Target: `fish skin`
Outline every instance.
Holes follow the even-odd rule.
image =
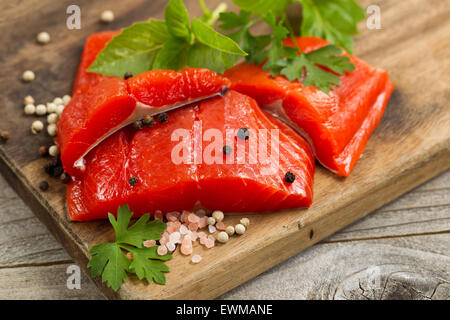
[[[312,200],[314,168],[314,157],[306,141],[281,122],[271,122],[253,99],[231,90],[225,96],[211,99],[172,112],[168,122],[137,131],[126,128],[113,135],[103,142],[86,157],[87,164],[85,172],[67,185],[67,200],[69,217],[75,221],[83,221],[107,218],[107,212],[114,213],[118,205],[129,204],[136,217],[148,212],[153,214],[157,209],[164,212],[190,210],[199,202],[206,208],[228,212],[243,212],[247,213],[271,211],[303,207],[308,207]],[[225,137],[225,130],[246,127],[250,129],[278,129],[280,144],[279,167],[274,169],[274,173],[263,175],[261,163],[252,164],[208,164],[204,162],[197,164],[174,164],[171,158],[172,149],[178,142],[171,139],[172,132],[177,129],[187,129],[194,141],[200,137],[194,137],[194,121],[202,121],[201,138],[208,128],[217,128]],[[284,175],[288,170],[295,173],[296,179],[291,185],[284,181]],[[131,176],[136,177],[139,181],[137,185],[131,187],[128,181]],[[249,144],[248,139],[240,143]],[[203,147],[210,143],[203,142]],[[248,149],[244,155],[248,157]]]
[[[242,63],[226,71],[224,75],[232,81],[232,89],[255,98],[263,108],[275,114],[293,127],[309,141],[317,158],[321,164],[341,176],[348,176],[360,157],[371,134],[378,125],[394,87],[386,71],[372,67],[356,57],[347,55],[355,66],[355,70],[340,76],[341,85],[327,94],[312,86],[305,87],[298,81],[290,81],[281,75],[272,77],[268,71],[262,70],[262,66]],[[329,44],[326,40],[314,37],[300,37],[296,39],[300,50],[307,53]],[[287,39],[285,45],[293,46],[292,39]]]

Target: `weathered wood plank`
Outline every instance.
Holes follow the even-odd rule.
[[[450,299],[450,233],[442,235],[405,237],[405,238],[349,242],[345,243],[319,244],[306,250],[282,264],[268,271],[243,285],[232,290],[221,297],[223,299],[358,299]]]
[[[178,255],[168,264],[173,267],[166,286],[145,285],[131,278],[116,295],[104,286],[100,286],[109,297],[116,298],[208,298],[217,296],[315,243],[450,167],[450,116],[448,100],[450,96],[450,57],[448,53],[450,22],[450,9],[445,1],[410,0],[414,3],[392,1],[379,1],[382,11],[383,29],[374,31],[363,28],[355,47],[356,54],[374,65],[386,68],[397,87],[381,123],[367,145],[362,158],[349,178],[341,180],[320,167],[316,171],[314,204],[310,209],[254,216],[251,230],[245,236],[232,239],[223,249],[204,251],[202,264],[193,269],[188,260]],[[89,246],[112,238],[111,229],[105,222],[79,224],[67,222],[64,213],[64,187],[56,181],[51,181],[48,193],[39,192],[37,186],[42,178],[42,162],[36,151],[38,145],[50,140],[44,135],[32,138],[28,126],[32,119],[19,116],[23,96],[32,93],[40,103],[69,91],[82,46],[82,41],[90,32],[108,28],[98,23],[98,16],[106,3],[102,2],[79,1],[84,13],[82,30],[71,31],[64,28],[65,8],[70,2],[31,1],[18,13],[18,9],[5,2],[0,4],[0,12],[14,16],[16,28],[12,30],[5,21],[0,21],[0,29],[8,46],[0,47],[0,66],[4,72],[0,77],[1,103],[9,119],[0,118],[0,127],[11,131],[12,135],[7,144],[0,146],[0,169],[20,195],[63,244],[80,265],[86,266]],[[119,18],[109,28],[118,28],[136,20],[145,20],[149,15],[161,16],[164,1],[135,0],[115,3],[114,8]],[[427,231],[444,232],[448,221],[447,216],[438,208],[447,206],[442,197],[447,191],[439,187],[435,192],[423,191],[418,202],[434,208],[421,220],[417,218],[413,224],[417,229],[426,221]],[[407,213],[410,202],[397,204],[382,212],[388,224],[379,221],[375,226],[378,236],[387,237],[391,234],[408,234],[410,229],[394,219],[415,216]],[[36,45],[29,25],[37,31],[45,27],[52,35],[54,41],[44,48]],[[19,79],[23,68],[33,68],[38,75],[33,83],[24,85]],[[19,229],[32,230],[35,222],[23,220],[9,226],[6,232],[13,233]],[[355,237],[367,237],[370,225],[353,231],[353,235],[342,240],[348,241]],[[13,256],[5,262],[18,261],[23,264],[30,255],[36,261],[37,253]],[[32,15],[39,6],[45,12],[43,16]],[[439,216],[441,224],[432,221],[435,214]],[[236,272],[240,272],[241,278],[231,277]],[[10,252],[10,248],[6,246],[3,251]]]

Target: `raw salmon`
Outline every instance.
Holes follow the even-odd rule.
[[[119,205],[128,204],[138,217],[147,212],[154,213],[156,209],[166,212],[192,209],[198,203],[209,209],[216,209],[228,212],[259,212],[304,207],[311,205],[314,168],[314,159],[308,143],[284,124],[276,119],[272,122],[260,109],[254,99],[231,90],[224,96],[203,101],[171,112],[168,122],[137,131],[131,127],[124,128],[101,143],[86,156],[86,170],[67,185],[67,202],[70,219],[80,221],[106,218],[108,212],[115,213]],[[289,172],[295,175],[295,180],[287,183],[285,174]],[[261,157],[260,146],[266,147],[267,157]],[[130,185],[130,178],[136,178],[134,183]],[[252,146],[258,146],[256,155]]]
[[[58,135],[56,140],[61,152],[61,158],[65,170],[72,175],[80,169],[85,169],[83,157],[107,136],[124,126],[137,120],[149,113],[179,105],[187,104],[216,95],[222,94],[229,84],[229,80],[207,69],[185,69],[179,72],[168,70],[154,70],[146,72],[125,80],[115,77],[107,77],[99,75],[94,75],[85,71],[86,66],[92,59],[96,50],[101,50],[104,45],[103,40],[107,39],[111,32],[100,39],[92,38],[88,39],[87,45],[94,46],[85,50],[74,87],[75,93],[69,104],[65,108],[57,125]]]
[[[225,74],[232,82],[232,89],[250,96],[257,100],[263,108],[286,122],[309,141],[319,162],[332,171],[342,176],[348,176],[360,157],[371,134],[378,125],[394,87],[387,74],[384,70],[374,68],[354,56],[349,56],[356,69],[339,77],[342,85],[327,94],[312,86],[305,87],[298,81],[289,82],[283,75],[272,77],[268,71],[264,71],[261,66],[242,63],[228,70]],[[296,38],[301,51],[308,53],[326,45],[327,41],[313,37]],[[292,46],[294,42],[287,40],[284,44]]]

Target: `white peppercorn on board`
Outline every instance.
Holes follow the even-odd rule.
[[[167,275],[167,285],[146,284],[131,276],[117,293],[102,284],[98,278],[94,280],[108,298],[123,299],[214,298],[317,242],[450,167],[450,56],[447,51],[450,46],[450,9],[445,0],[415,0],[412,6],[409,1],[379,1],[382,15],[382,30],[368,30],[363,22],[360,26],[361,33],[356,39],[355,54],[369,63],[387,70],[396,88],[381,123],[372,136],[362,157],[349,178],[339,178],[318,165],[315,176],[314,199],[312,208],[260,214],[250,216],[251,224],[246,233],[210,250],[195,245],[194,252],[203,256],[200,264],[191,264],[191,258],[176,253],[168,264],[171,270]],[[82,9],[82,29],[69,31],[65,25],[67,1],[32,0],[11,7],[5,2],[0,5],[0,12],[11,18],[0,26],[5,45],[0,48],[2,72],[0,78],[2,116],[0,120],[0,129],[10,131],[10,139],[0,146],[0,171],[35,213],[65,247],[81,267],[85,269],[89,257],[88,250],[92,245],[112,240],[113,234],[108,222],[73,223],[67,220],[65,214],[64,184],[46,177],[41,168],[47,160],[39,157],[38,149],[41,144],[48,144],[51,140],[44,129],[38,136],[31,135],[30,126],[35,118],[23,114],[23,98],[30,93],[38,104],[69,93],[86,36],[96,31],[124,27],[135,21],[144,20],[151,16],[162,18],[165,1],[134,0],[130,1],[76,1]],[[107,27],[99,22],[101,13],[108,6],[114,9],[116,20]],[[36,32],[48,31],[52,40],[44,46],[36,43]],[[21,76],[26,68],[35,71],[36,79],[30,83],[22,83]],[[191,13],[200,12],[196,1],[185,1]],[[42,193],[38,186],[43,179],[48,179],[51,188]],[[237,222],[241,216],[231,216],[224,220],[229,223]],[[359,2],[366,7],[372,2],[366,0]],[[211,8],[220,1],[208,1]]]

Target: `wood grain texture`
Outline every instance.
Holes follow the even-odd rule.
[[[450,275],[450,266],[448,262],[450,243],[450,170],[376,211],[353,225],[348,227],[248,282],[219,297],[223,299],[325,299],[340,298],[363,299],[405,299],[413,297],[419,299],[450,299]],[[73,262],[61,246],[49,233],[6,183],[0,176],[0,220],[6,223],[0,230],[0,249],[3,261],[0,267],[0,299],[103,299],[103,296],[87,276],[83,275],[80,290],[69,290],[65,284],[67,280],[66,270]],[[421,220],[422,215],[430,208],[438,207],[442,221],[439,225],[428,221]],[[17,212],[22,220],[28,219],[33,228],[4,228],[8,224],[15,224],[16,220],[11,218],[11,212]],[[411,296],[411,292],[416,294],[418,285],[423,289],[424,282],[428,288],[434,288],[431,293],[424,292]],[[437,204],[429,203],[429,190],[448,190],[431,197]],[[384,218],[385,212],[392,212],[399,209],[405,214],[398,213],[388,219]],[[44,243],[36,240],[36,233],[49,240]],[[374,285],[383,286],[382,290],[377,289],[378,294],[366,294],[374,291]],[[428,256],[431,252],[434,265],[430,269]],[[393,226],[401,226],[401,234],[394,228],[384,229]],[[335,294],[337,288],[345,288],[344,293]],[[360,271],[355,273],[355,260]],[[353,238],[354,230],[358,230],[357,238]],[[416,276],[411,278],[410,274],[419,275],[419,280]],[[392,273],[393,265],[398,268]],[[3,250],[6,246],[11,250]],[[406,263],[414,260],[414,264]],[[436,274],[440,281],[436,282]]]
[[[387,69],[393,81],[397,86],[381,123],[371,138],[363,156],[348,179],[339,178],[319,167],[316,172],[314,204],[308,209],[253,216],[251,229],[243,237],[233,238],[227,245],[208,251],[196,246],[195,250],[203,255],[203,263],[194,267],[189,263],[189,259],[178,255],[169,263],[172,272],[167,276],[167,286],[146,285],[132,277],[117,294],[113,292],[94,279],[108,298],[210,298],[218,296],[321,240],[409,190],[450,167],[450,56],[447,49],[450,45],[450,9],[444,0],[427,1],[423,0],[397,1],[380,1],[383,30],[368,30],[361,25],[361,35],[356,39],[355,53],[371,64]],[[98,23],[99,13],[113,2],[78,1],[84,13],[81,30],[68,30],[64,28],[66,1],[55,2],[28,0],[15,7],[4,2],[0,4],[2,16],[13,16],[18,28],[10,29],[4,19],[0,20],[0,28],[9,46],[0,47],[0,65],[5,72],[0,75],[1,105],[8,117],[0,119],[0,127],[13,133],[9,142],[0,147],[0,170],[13,187],[81,266],[86,267],[89,246],[112,239],[111,229],[106,222],[69,223],[64,216],[64,188],[58,181],[51,181],[49,192],[41,193],[37,187],[43,176],[41,168],[45,161],[37,155],[37,146],[50,140],[43,134],[35,138],[28,132],[32,119],[21,116],[21,102],[24,96],[31,93],[40,102],[68,92],[76,69],[84,38],[92,32],[106,28]],[[164,1],[135,1],[115,2],[114,9],[118,18],[111,28],[125,26],[134,20],[144,20],[150,15],[160,17]],[[34,42],[35,34],[29,31],[44,28],[52,34],[53,42],[42,48]],[[19,81],[22,71],[27,68],[34,69],[38,77],[33,83],[25,85]],[[30,9],[42,8],[44,16],[30,16]],[[354,230],[353,236],[365,238],[359,231]],[[199,9],[189,2],[192,12]],[[17,12],[19,6],[25,12]],[[370,1],[361,1],[366,6]]]

